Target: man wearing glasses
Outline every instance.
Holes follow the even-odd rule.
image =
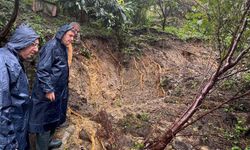
[[[9,41],[4,47],[0,48],[0,149],[12,150],[16,149],[21,150],[25,150],[29,148],[27,143],[28,139],[27,133],[30,102],[29,93],[28,82],[27,78],[22,61],[30,58],[38,52],[39,37],[32,28],[27,25],[23,24],[16,29],[14,33],[9,40]]]

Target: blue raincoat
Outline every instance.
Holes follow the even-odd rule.
[[[42,133],[54,129],[64,122],[65,122],[66,118],[66,113],[68,97],[68,76],[69,74],[67,50],[66,46],[62,42],[62,38],[64,34],[72,28],[72,27],[68,25],[64,25],[58,31],[55,38],[49,41],[44,45],[40,51],[39,56],[39,60],[37,68],[36,78],[32,93],[32,109],[30,117],[29,126],[29,131],[32,133]],[[48,92],[55,92],[55,101],[51,101],[44,96]]]
[[[21,150],[27,149],[27,132],[30,101],[28,87],[28,82],[26,74],[21,61],[17,53],[24,48],[32,44],[39,36],[35,33],[33,29],[23,24],[17,28],[13,35],[10,39],[8,43],[2,48],[0,48],[0,150],[12,150],[16,149]]]

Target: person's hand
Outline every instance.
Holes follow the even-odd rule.
[[[54,92],[48,92],[50,93],[46,93],[46,99],[47,97],[50,101],[54,101],[55,100],[55,96]]]

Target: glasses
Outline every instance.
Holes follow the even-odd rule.
[[[77,36],[79,32],[79,30],[75,29],[70,30],[73,32],[74,32],[75,36]]]
[[[38,47],[39,45],[39,43],[33,42],[31,45],[31,46]]]

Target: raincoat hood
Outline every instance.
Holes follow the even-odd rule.
[[[66,121],[66,114],[68,98],[68,81],[69,73],[67,47],[63,44],[62,39],[66,32],[72,29],[72,27],[68,25],[63,25],[58,31],[55,37],[49,41],[40,49],[39,56],[39,60],[37,65],[36,78],[34,82],[34,85],[32,89],[32,107],[30,112],[29,128],[29,132],[34,133],[43,133],[56,128],[61,124]],[[45,93],[49,93],[50,92],[54,92],[56,96],[55,97],[55,101],[52,102],[45,97]]]
[[[57,32],[56,34],[56,38],[60,40],[62,39],[65,33],[73,28],[73,26],[68,25],[64,25],[61,27],[60,28]]]
[[[12,37],[10,38],[8,43],[2,48],[0,48],[0,110],[0,150],[26,150],[28,147],[27,139],[28,133],[28,125],[29,115],[31,104],[29,93],[29,85],[27,77],[22,63],[17,54],[19,51],[33,43],[39,36],[35,33],[33,29],[28,26],[23,24],[17,28]]]
[[[32,28],[25,24],[21,24],[15,31],[14,33],[9,40],[8,44],[7,42],[7,47],[8,47],[15,50],[15,51],[19,51],[24,48],[30,45],[38,38],[39,38],[39,34],[38,36],[35,31]]]

